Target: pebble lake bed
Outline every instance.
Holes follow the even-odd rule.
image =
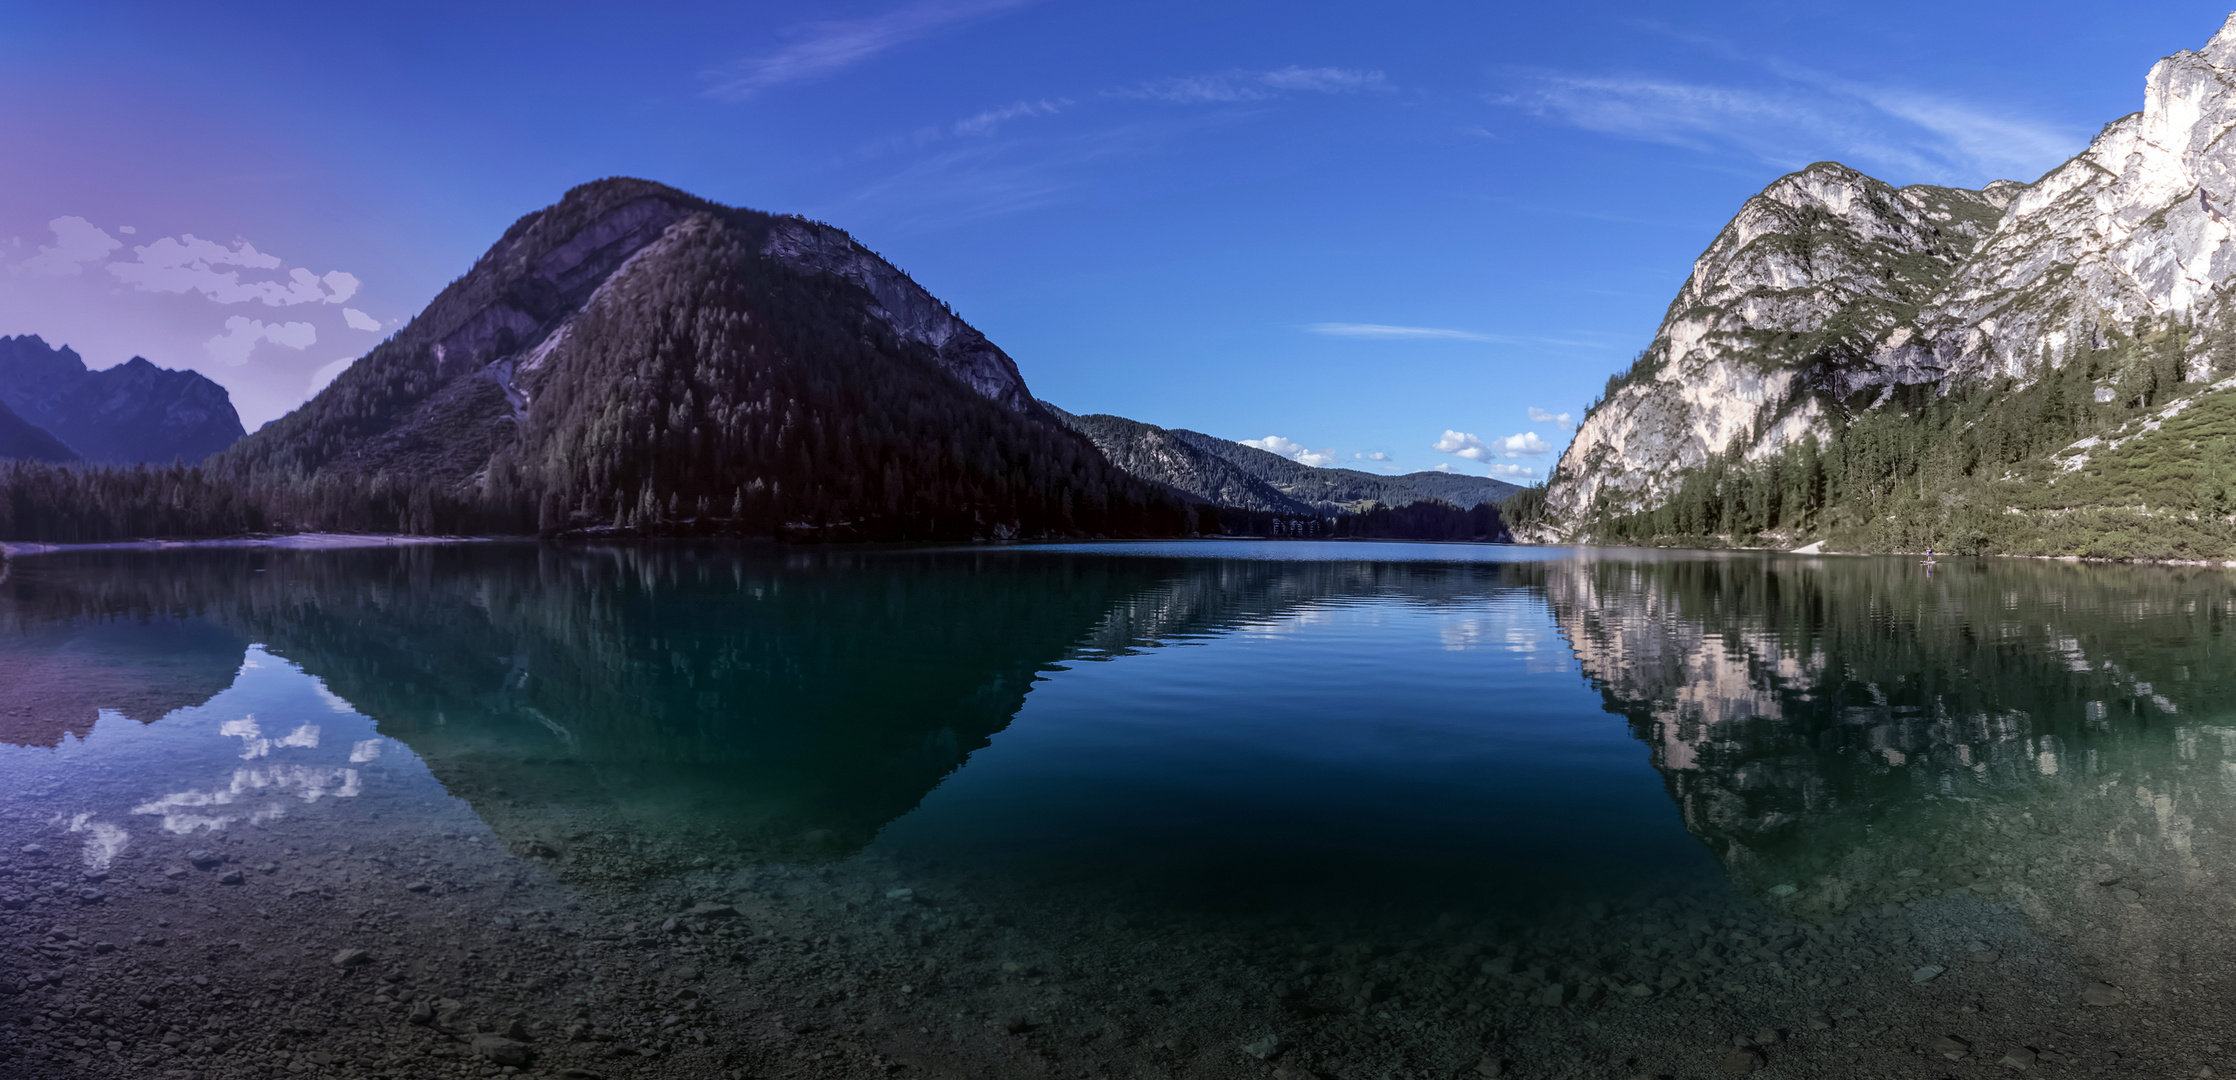
[[[61,673],[0,706],[0,1074],[11,1077],[1298,1077],[2201,1076],[2236,1074],[2230,992],[2236,728],[2219,719],[2236,686],[2212,664],[2236,591],[2222,572],[2139,567],[1947,566],[1930,579],[1892,561],[1393,545],[1078,545],[1056,550],[777,553],[699,548],[52,554],[14,561],[0,588],[6,671]]]

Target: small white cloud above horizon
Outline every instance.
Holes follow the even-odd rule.
[[[1529,419],[1534,423],[1551,423],[1563,430],[1573,430],[1575,425],[1572,414],[1564,412],[1556,414],[1535,406],[1530,406],[1527,411]]]
[[[345,321],[350,328],[362,331],[375,332],[379,331],[382,325],[379,320],[355,308],[345,307],[343,313]]]
[[[137,233],[136,227],[128,225],[118,226],[117,231],[126,235],[133,235]]]
[[[1394,460],[1391,454],[1381,451],[1359,452],[1353,454],[1354,459],[1379,462],[1386,462]]]
[[[1537,474],[1534,468],[1518,464],[1505,462],[1500,462],[1488,465],[1488,471],[1495,477],[1522,478],[1533,477]]]
[[[1432,447],[1435,451],[1478,462],[1487,462],[1497,458],[1512,458],[1528,456],[1541,456],[1551,451],[1551,445],[1534,432],[1527,432],[1487,441],[1473,434],[1447,429]]]
[[[1308,466],[1325,468],[1334,466],[1339,459],[1333,449],[1315,451],[1302,444],[1277,435],[1270,435],[1262,439],[1251,439],[1239,440],[1240,444],[1271,452]]]
[[[241,316],[231,316],[225,321],[226,332],[204,342],[204,348],[215,361],[230,366],[243,366],[257,345],[264,341],[300,350],[316,342],[316,330],[312,324],[304,322],[274,323],[268,324]]]
[[[1434,466],[1432,471],[1443,472],[1448,473],[1453,471],[1453,466],[1448,462],[1441,462]]]
[[[1022,6],[1032,0],[976,0],[958,3],[922,2],[863,19],[822,21],[797,27],[787,33],[796,40],[779,50],[736,62],[723,70],[706,73],[706,96],[733,102],[746,100],[768,88],[824,77],[866,61],[886,51],[970,19]]]
[[[35,276],[66,276],[80,274],[85,264],[102,259],[124,244],[84,218],[72,215],[51,219],[47,225],[57,240],[52,246],[41,246],[36,254],[25,260],[20,267]]]

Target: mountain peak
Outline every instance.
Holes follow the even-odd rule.
[[[88,461],[108,464],[198,462],[231,445],[245,434],[225,389],[196,372],[164,369],[140,356],[102,371],[89,371],[74,349],[50,346],[35,334],[0,338],[0,402],[23,421],[54,436]]]

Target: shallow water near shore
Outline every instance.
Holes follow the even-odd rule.
[[[679,545],[58,553],[11,561],[0,585],[0,1073],[12,1076],[1306,1076],[1961,1075],[2005,1071],[2198,1076],[2236,1068],[2222,1048],[2236,776],[2236,680],[2224,656],[2236,584],[2223,570],[1416,544],[1166,543],[867,550]]]

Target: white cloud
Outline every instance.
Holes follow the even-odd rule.
[[[357,358],[347,357],[330,362],[320,367],[312,373],[306,395],[314,397],[334,381],[340,374],[351,366]]]
[[[1789,169],[1829,157],[1904,172],[1918,178],[1973,185],[1997,178],[2031,179],[2066,159],[2086,141],[2086,133],[2024,118],[2008,107],[1978,105],[1916,91],[1855,83],[1773,61],[1764,65],[1775,82],[1761,89],[1687,82],[1644,75],[1540,76],[1497,101],[1561,123],[1614,136],[1738,156]]]
[[[118,226],[117,232],[127,235],[133,235],[137,233],[136,227],[128,225]]]
[[[1534,423],[1553,423],[1563,430],[1571,430],[1575,427],[1572,414],[1566,412],[1555,414],[1547,410],[1531,405],[1528,409],[1528,417]]]
[[[1498,477],[1532,477],[1536,474],[1534,468],[1512,463],[1501,462],[1489,465],[1488,470],[1491,475]]]
[[[1333,449],[1314,451],[1301,444],[1277,435],[1270,435],[1264,438],[1240,440],[1240,444],[1268,451],[1312,467],[1331,467],[1340,460]]]
[[[226,332],[204,342],[204,347],[214,360],[230,366],[244,365],[257,344],[266,341],[300,350],[316,342],[316,332],[313,324],[301,322],[267,324],[241,316],[232,316],[225,321]]]
[[[1486,342],[1503,340],[1495,336],[1455,329],[1376,324],[1342,323],[1316,323],[1305,327],[1310,333],[1330,336],[1381,339],[1450,339]]]
[[[742,101],[769,87],[827,76],[869,59],[885,51],[969,19],[1021,6],[1030,0],[972,0],[960,3],[923,2],[865,19],[821,22],[795,29],[796,41],[774,52],[738,62],[726,70],[709,73],[706,95],[727,101]]]
[[[1151,81],[1128,89],[1106,92],[1109,97],[1182,103],[1232,103],[1268,100],[1289,92],[1341,94],[1392,89],[1381,71],[1327,67],[1315,68],[1291,67],[1262,72],[1232,71]]]
[[[956,123],[952,132],[958,136],[990,136],[998,126],[1010,120],[1029,117],[1052,116],[1073,104],[1072,99],[1061,98],[1053,100],[1019,101],[1007,106],[986,110]]]
[[[1552,446],[1532,431],[1487,441],[1473,434],[1447,429],[1432,447],[1435,451],[1474,461],[1488,461],[1494,458],[1512,458],[1526,456],[1540,456],[1551,451]]]
[[[1489,447],[1476,435],[1447,429],[1431,448],[1438,452],[1455,455],[1470,460],[1482,461],[1494,455]]]
[[[345,321],[350,328],[362,331],[376,332],[381,329],[380,321],[357,309],[345,307],[343,313]]]
[[[1447,462],[1443,462],[1434,466],[1432,471],[1444,472],[1448,473],[1453,471],[1451,464]]]
[[[1361,452],[1353,454],[1355,459],[1382,462],[1393,460],[1392,456],[1386,452],[1377,451],[1373,452]]]
[[[303,267],[290,270],[287,281],[242,281],[239,270],[218,270],[226,265],[255,270],[275,269],[282,264],[280,258],[260,252],[245,240],[231,247],[186,234],[176,239],[165,237],[133,249],[137,260],[108,263],[109,272],[120,280],[146,291],[177,293],[195,291],[224,304],[259,301],[269,306],[288,306],[305,303],[339,303],[353,296],[362,284],[354,275],[338,270],[320,276]]]
[[[1542,456],[1552,451],[1552,445],[1533,432],[1524,432],[1496,440],[1493,445],[1501,457]]]
[[[361,286],[361,281],[352,274],[342,271],[331,271],[316,280],[324,285],[329,292],[322,300],[327,303],[340,303],[352,297]],[[309,272],[303,269],[297,269],[290,274],[307,277]]]
[[[21,266],[35,276],[66,276],[80,274],[84,264],[102,259],[123,244],[85,219],[77,216],[63,216],[51,220],[48,224],[57,239],[54,245],[42,247]]]

